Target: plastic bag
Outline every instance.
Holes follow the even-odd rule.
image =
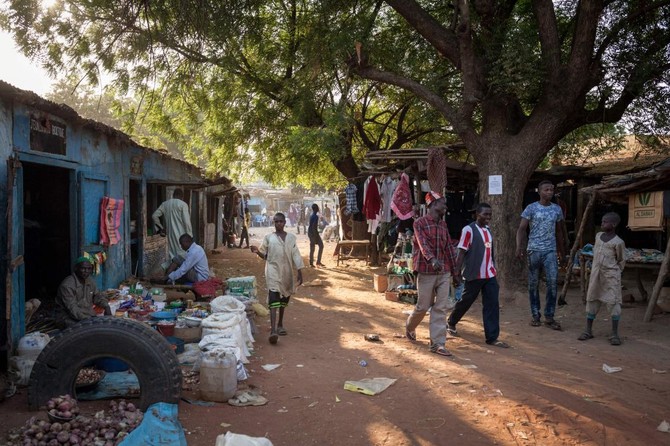
[[[219,435],[216,439],[215,446],[273,446],[272,442],[268,439],[263,437],[251,437],[246,435],[240,434],[236,434],[229,431],[225,434]]]
[[[162,403],[157,403],[148,407],[141,424],[128,435],[120,444],[122,446],[145,445],[143,446],[161,446],[165,445],[178,446],[187,446],[185,435],[182,427],[178,419],[178,407],[176,404]]]
[[[210,302],[210,308],[212,313],[231,312],[239,313],[245,311],[245,305],[233,296],[225,294],[227,295],[218,296]]]

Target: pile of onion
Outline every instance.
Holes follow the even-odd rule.
[[[79,412],[77,401],[69,395],[63,395],[50,399],[47,404],[47,407],[49,414],[68,420],[74,418]]]
[[[103,410],[90,417],[78,415],[69,422],[60,423],[56,422],[52,423],[32,417],[23,427],[10,431],[7,437],[9,446],[72,446],[76,445],[107,446],[117,446],[134,429],[140,424],[143,418],[143,413],[132,403],[122,400],[110,402],[110,407],[108,411]]]

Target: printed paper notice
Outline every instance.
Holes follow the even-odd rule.
[[[488,183],[488,195],[502,195],[503,191],[502,190],[502,175],[490,175]]]

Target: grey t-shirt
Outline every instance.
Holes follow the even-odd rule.
[[[522,213],[521,217],[527,219],[529,223],[530,230],[527,251],[556,251],[556,222],[563,220],[563,214],[561,208],[556,203],[551,203],[546,207],[538,201],[528,205]]]

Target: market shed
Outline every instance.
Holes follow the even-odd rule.
[[[1,323],[0,347],[9,351],[25,331],[24,307],[25,301],[35,297],[45,302],[53,301],[58,284],[70,273],[73,260],[86,252],[99,260],[99,273],[94,277],[100,289],[115,287],[130,275],[143,276],[166,257],[165,238],[153,234],[152,212],[178,187],[184,189],[185,200],[190,206],[194,237],[199,244],[214,245],[221,237],[220,198],[209,193],[209,185],[199,168],[161,151],[139,145],[124,133],[104,124],[81,117],[71,107],[46,100],[31,92],[22,90],[0,81],[0,155],[5,159],[0,165],[0,213],[7,218],[0,220],[0,243],[5,249],[0,250],[0,273],[6,278],[6,285],[0,292]]]
[[[623,174],[604,176],[599,184],[581,189],[580,193],[590,196],[590,201],[594,202],[599,199],[614,203],[624,204],[628,206],[627,224],[633,230],[654,231],[661,235],[665,234],[666,241],[664,253],[657,277],[650,297],[644,319],[645,323],[650,321],[656,303],[665,280],[668,274],[668,267],[670,260],[670,239],[667,235],[669,226],[668,221],[670,206],[670,181],[670,158],[666,157],[650,166],[633,172]],[[584,219],[588,218],[585,212]]]

